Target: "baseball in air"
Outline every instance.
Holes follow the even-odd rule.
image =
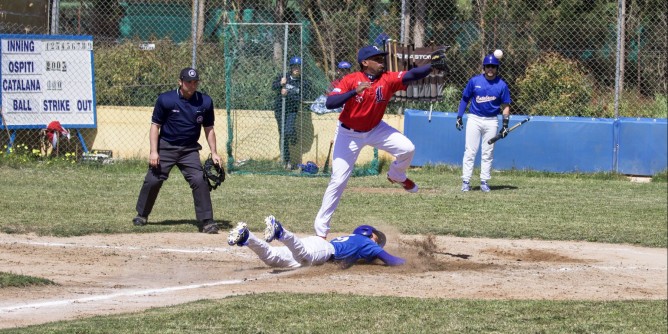
[[[494,55],[497,59],[501,59],[503,56],[503,51],[499,49],[496,49],[493,54],[494,54]]]

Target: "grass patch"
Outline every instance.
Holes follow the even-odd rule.
[[[499,238],[524,238],[554,240],[576,240],[632,244],[655,247],[667,247],[667,182],[635,183],[618,174],[566,174],[520,171],[494,172],[490,182],[492,193],[481,193],[476,180],[472,180],[473,191],[465,194],[460,191],[460,169],[446,166],[433,166],[409,170],[410,177],[420,185],[420,193],[409,194],[385,180],[385,175],[351,178],[332,222],[332,232],[348,232],[360,224],[389,226],[405,234],[425,234]],[[132,225],[137,197],[146,170],[145,163],[130,162],[107,165],[75,165],[65,168],[51,168],[29,165],[18,168],[0,166],[0,233],[35,233],[41,235],[72,236],[102,233],[197,232],[190,188],[176,169],[163,186],[147,226],[139,228]],[[260,226],[265,215],[273,214],[296,232],[309,233],[313,232],[313,222],[329,179],[324,177],[298,178],[289,176],[232,174],[212,195],[215,217],[223,231],[240,221],[247,221],[252,228]]]
[[[614,301],[610,302],[580,301],[540,301],[452,300],[391,297],[371,297],[351,295],[323,294],[297,294],[270,293],[266,294],[238,296],[217,300],[200,301],[177,306],[151,309],[145,312],[108,316],[101,316],[80,320],[54,323],[4,331],[2,333],[243,333],[495,333],[663,333],[667,325],[665,301]]]
[[[618,174],[567,174],[521,171],[493,172],[492,193],[480,193],[474,180],[474,191],[465,194],[459,190],[461,169],[448,166],[426,166],[408,172],[421,188],[418,194],[408,194],[385,180],[385,175],[351,178],[332,223],[332,232],[350,231],[359,224],[371,224],[390,227],[402,233],[501,238],[524,238],[554,240],[581,240],[667,247],[668,182],[635,183]],[[666,327],[666,301],[514,301],[427,299],[326,294],[288,294],[270,293],[204,301],[128,314],[96,317],[0,331],[6,333],[325,333],[433,332],[454,333],[663,333]],[[146,169],[145,161],[130,161],[110,165],[76,164],[55,168],[38,164],[0,165],[0,233],[36,233],[42,235],[71,236],[101,233],[197,232],[194,222],[194,209],[188,185],[176,170],[164,185],[147,226],[135,228],[131,223],[137,197]],[[296,232],[313,233],[313,221],[329,179],[325,177],[297,178],[289,176],[232,174],[212,195],[215,216],[222,228],[228,228],[238,221],[247,221],[254,228],[260,228],[265,215],[274,214]]]
[[[656,174],[652,177],[652,182],[661,182],[665,183],[668,182],[668,169],[665,170]]]
[[[50,280],[34,277],[5,272],[0,272],[0,288],[13,287],[23,287],[34,286],[51,285],[55,285],[56,283]]]

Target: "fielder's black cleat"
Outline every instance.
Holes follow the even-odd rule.
[[[135,226],[143,226],[147,224],[147,218],[137,215],[132,221]]]

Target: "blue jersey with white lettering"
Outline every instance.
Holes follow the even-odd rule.
[[[511,104],[510,92],[506,82],[498,76],[491,80],[486,80],[484,73],[471,78],[463,91],[462,96],[463,100],[468,103],[470,101],[469,113],[484,117],[496,117],[501,111],[501,104]]]
[[[334,255],[334,259],[337,260],[356,261],[360,259],[363,259],[367,261],[372,261],[384,250],[379,245],[370,238],[366,236],[355,234],[350,234],[352,235],[337,237],[330,242],[334,247],[335,250]]]
[[[188,101],[183,97],[178,89],[160,94],[155,105],[152,117],[152,122],[161,126],[160,131],[160,138],[175,146],[184,146],[188,147],[198,145],[202,127],[210,127],[214,125],[215,116],[212,99],[207,95],[200,92],[195,92]]]

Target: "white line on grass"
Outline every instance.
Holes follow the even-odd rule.
[[[32,308],[37,309],[47,307],[54,307],[78,303],[82,303],[94,301],[108,300],[120,297],[147,295],[184,290],[223,285],[229,285],[243,283],[245,280],[228,280],[216,282],[183,286],[170,287],[157,289],[139,290],[103,295],[99,295],[90,297],[76,299],[60,300],[46,302],[12,306],[0,308],[0,313],[6,313],[13,312],[18,310]]]

